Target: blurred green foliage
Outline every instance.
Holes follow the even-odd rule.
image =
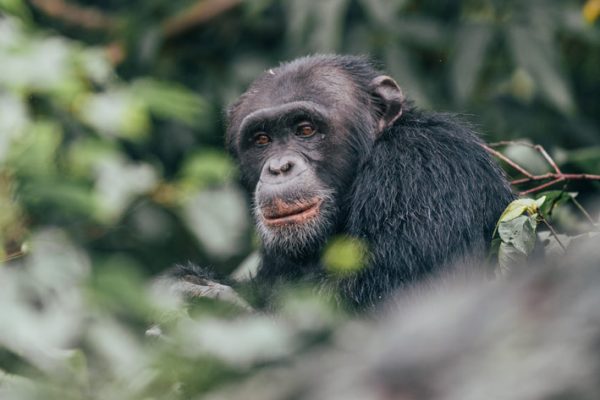
[[[237,185],[235,167],[223,148],[223,109],[262,71],[284,60],[316,52],[368,54],[379,60],[419,107],[465,114],[490,141],[526,138],[545,146],[564,170],[600,174],[600,15],[597,1],[487,0],[440,1],[426,0],[199,0],[0,0],[0,261],[0,342],[0,398],[188,398],[250,373],[255,367],[278,361],[325,339],[337,315],[326,303],[299,295],[284,299],[279,323],[259,316],[240,321],[216,318],[223,314],[209,302],[198,305],[207,314],[201,322],[188,319],[172,299],[147,294],[142,281],[176,262],[193,261],[227,274],[236,268],[255,248],[246,196]],[[328,250],[327,263],[333,273],[347,273],[363,263],[356,254],[358,244],[338,241]],[[591,203],[600,190],[598,183],[577,182],[568,187],[597,220],[598,210]],[[574,232],[582,227],[575,204],[557,209],[552,216],[559,228]],[[526,148],[508,148],[506,153],[536,174],[549,168]],[[142,337],[148,323],[162,321],[171,339]]]
[[[367,263],[366,256],[368,253],[368,248],[365,243],[355,238],[338,236],[330,240],[324,251],[322,258],[322,262],[325,269],[334,276],[344,276],[355,272],[365,267]]]

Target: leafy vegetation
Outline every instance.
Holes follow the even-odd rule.
[[[297,354],[328,343],[332,335],[349,317],[313,292],[297,288],[278,299],[280,312],[276,318],[247,314],[243,308],[203,299],[183,307],[177,298],[147,288],[146,279],[176,262],[194,261],[227,275],[241,265],[256,263],[255,242],[245,196],[238,186],[235,168],[223,148],[222,110],[259,72],[281,61],[314,52],[367,53],[380,60],[418,106],[463,114],[482,131],[487,142],[512,141],[497,152],[518,190],[526,193],[499,220],[496,239],[501,274],[528,257],[537,241],[551,257],[578,250],[575,244],[598,232],[600,180],[566,178],[528,194],[545,181],[535,178],[556,171],[539,150],[514,142],[523,139],[542,145],[562,174],[600,174],[600,9],[597,1],[506,1],[262,0],[245,2],[233,0],[100,0],[0,0],[0,396],[4,398],[187,398],[199,396],[259,373],[269,366],[294,360]],[[340,238],[328,248],[325,262],[332,273],[347,274],[364,264],[361,242]],[[507,159],[529,171],[533,180],[506,163]]]

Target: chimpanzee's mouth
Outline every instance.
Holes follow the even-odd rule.
[[[318,214],[322,199],[316,197],[306,201],[290,203],[287,203],[278,199],[273,202],[270,206],[262,207],[261,211],[265,224],[269,226],[278,226],[304,223],[313,218]]]

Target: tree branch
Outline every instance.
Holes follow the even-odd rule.
[[[0,260],[1,263],[3,263],[17,259],[22,257],[25,256],[25,252],[21,251],[17,251],[17,252],[9,254],[6,255],[4,259]]]
[[[504,161],[512,167],[527,177],[527,178],[524,179],[530,180],[536,177],[522,167],[515,162],[511,160],[503,154],[495,150],[488,145],[482,144],[482,146],[484,149],[500,159]]]
[[[567,250],[565,246],[561,241],[557,233],[552,226],[548,222],[545,218],[542,217],[541,219],[548,228],[549,229],[552,236],[554,236],[555,239],[565,253],[566,253]]]
[[[29,0],[33,6],[47,15],[69,24],[92,30],[110,30],[115,27],[116,23],[113,17],[106,14],[102,11],[98,9],[90,7],[85,7],[61,0]]]
[[[31,5],[49,16],[68,24],[91,30],[105,30],[109,31],[117,26],[116,17],[105,13],[99,9],[91,7],[84,7],[61,0],[30,0]],[[162,24],[165,38],[171,38],[197,26],[204,24],[242,3],[243,0],[199,0],[178,14],[167,18]],[[120,63],[126,58],[126,51],[121,41],[115,41],[107,45],[106,50],[109,60],[115,65]]]
[[[575,205],[586,218],[590,223],[594,229],[598,230],[598,228],[597,224],[592,217],[582,205],[576,200],[574,196],[570,197],[571,202]]]
[[[561,174],[561,171],[555,162],[541,145],[536,144],[532,144],[524,141],[499,141],[501,142],[491,143],[487,146],[493,147],[513,145],[519,145],[531,148],[539,152],[546,161],[547,161],[557,174]]]
[[[166,37],[171,37],[176,36],[189,29],[207,22],[216,17],[228,11],[241,3],[243,0],[200,0],[180,13],[167,19],[163,25],[164,32]]]
[[[544,148],[543,146],[520,141],[503,141],[495,143],[482,144],[482,147],[491,154],[497,157],[525,176],[525,177],[510,181],[512,185],[517,185],[534,182],[550,180],[549,182],[542,183],[532,188],[520,192],[519,195],[525,195],[537,192],[561,182],[577,180],[587,180],[600,181],[600,175],[582,173],[582,174],[563,173],[553,159]],[[554,172],[550,172],[538,175],[533,174],[513,160],[493,148],[508,145],[522,145],[536,150],[547,162]]]

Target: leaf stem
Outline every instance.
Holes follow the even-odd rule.
[[[585,209],[573,196],[569,196],[574,205],[575,205],[586,218],[590,223],[592,226],[596,231],[600,231],[596,223],[593,219],[591,215]]]
[[[566,248],[559,238],[557,233],[554,229],[543,216],[540,216],[541,219],[548,228],[550,230],[551,234],[556,240],[558,244],[559,244],[565,254],[567,252]]]

